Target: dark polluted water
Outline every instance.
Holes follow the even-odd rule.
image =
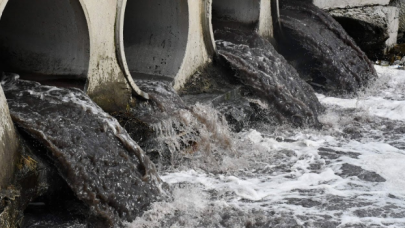
[[[327,51],[330,44],[309,47],[305,53],[311,53],[314,72],[308,74],[287,55],[286,59],[278,53],[269,42],[252,33],[225,28],[214,31],[219,54],[215,61],[228,72],[235,81],[229,88],[250,95],[242,99],[259,104],[272,121],[255,123],[246,117],[247,123],[240,126],[233,132],[222,114],[230,111],[216,104],[225,101],[216,98],[210,102],[199,102],[189,105],[165,82],[137,81],[140,87],[151,95],[151,99],[116,115],[122,124],[103,111],[80,90],[45,86],[10,75],[2,82],[13,120],[19,129],[41,143],[39,154],[52,164],[77,198],[89,207],[92,216],[101,221],[101,226],[152,227],[375,227],[405,227],[405,167],[405,102],[405,71],[377,67],[378,79],[368,84],[369,79],[377,77],[374,67],[344,33],[319,10],[303,5],[290,5],[285,1],[282,33],[288,31],[287,25],[292,25],[290,37],[307,35],[305,31],[297,30],[295,18],[289,17],[285,10],[293,10],[303,21],[318,18],[313,29],[324,29],[331,40],[339,45],[339,55],[333,56]],[[368,88],[358,92],[356,97],[345,99],[330,95],[354,92],[367,84]],[[161,189],[164,182],[170,186],[170,197],[159,197],[166,193]],[[310,37],[304,43],[312,44],[324,38]],[[308,82],[315,88],[329,95],[316,94]],[[67,226],[82,227],[87,224],[66,223]],[[159,168],[156,168],[146,155],[150,156]],[[319,56],[324,56],[323,64],[319,65]],[[342,61],[345,54],[349,61]],[[323,75],[312,74],[323,71]],[[299,70],[294,69],[287,60]],[[63,213],[58,219],[64,219]]]
[[[103,111],[81,90],[72,88],[68,89],[49,86],[43,86],[35,82],[21,80],[15,75],[9,75],[2,82],[12,118],[17,127],[39,142],[43,149],[38,151],[39,155],[49,159],[60,175],[74,192],[75,196],[89,207],[91,215],[107,227],[119,224],[121,220],[126,221],[132,221],[144,211],[161,193],[161,183],[153,164],[136,143],[118,123],[115,119]]]
[[[277,42],[277,49],[297,70],[302,78],[314,87],[319,92],[337,95],[345,95],[356,92],[377,76],[372,64],[363,51],[357,46],[355,42],[345,31],[340,24],[327,13],[307,1],[285,0],[280,0],[280,16],[279,20],[275,25],[275,35]]]
[[[405,104],[403,100],[405,96],[405,71],[376,67],[379,75],[377,80],[355,98],[345,99],[317,94],[321,104],[326,107],[326,111],[318,116],[323,126],[320,130],[305,128],[299,129],[285,125],[274,128],[264,126],[254,129],[246,129],[238,133],[229,133],[232,143],[232,154],[225,150],[214,156],[221,156],[221,163],[209,170],[185,164],[162,172],[159,176],[173,188],[173,200],[153,203],[151,208],[133,222],[126,225],[130,227],[295,227],[405,227],[405,169],[403,165],[405,161]]]
[[[142,153],[132,151],[136,146],[131,140],[125,141],[126,134],[109,115],[105,114],[80,91],[75,89],[62,89],[10,78],[2,83],[6,93],[12,114],[17,126],[44,144],[49,151],[46,155],[50,157],[57,166],[62,176],[79,198],[92,207],[95,214],[103,212],[104,218],[114,223],[118,217],[134,222],[125,223],[126,227],[346,227],[405,227],[404,163],[405,159],[405,91],[405,71],[376,67],[380,77],[355,98],[347,99],[315,94],[326,110],[318,118],[323,127],[319,129],[293,127],[289,125],[269,126],[263,125],[254,129],[246,128],[237,133],[230,131],[215,109],[210,106],[200,104],[187,108],[180,106],[184,123],[194,123],[205,131],[206,147],[195,148],[194,154],[184,153],[175,155],[181,162],[160,171],[160,178],[171,186],[172,198],[165,200],[155,201],[153,196],[157,193],[159,182],[152,166],[145,165],[149,170],[150,175],[147,179],[139,163]],[[130,203],[133,196],[139,196],[144,204],[139,207],[121,203]],[[114,204],[102,205],[109,199],[119,200],[130,192],[130,197]],[[156,96],[166,93],[164,87],[154,85]],[[178,134],[162,134],[167,141]],[[78,139],[84,131],[89,141]],[[231,145],[224,147],[219,136]],[[128,211],[127,217],[121,217],[120,211]],[[90,198],[104,195],[112,198]],[[79,224],[69,224],[75,227],[84,227]],[[91,153],[99,150],[99,154]]]
[[[215,31],[216,42],[219,56],[226,61],[235,72],[234,75],[243,85],[253,91],[254,94],[262,99],[269,104],[269,109],[275,110],[275,115],[279,120],[280,123],[290,123],[296,126],[315,126],[319,125],[317,118],[318,114],[324,109],[316,97],[313,89],[303,80],[299,76],[296,70],[279,54],[274,49],[270,42],[251,32],[245,32],[228,28]]]

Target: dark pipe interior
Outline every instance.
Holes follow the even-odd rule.
[[[212,4],[212,21],[214,30],[223,28],[224,27],[231,27],[240,30],[250,31],[255,29],[259,21],[260,13],[260,0],[214,0]]]
[[[86,19],[79,1],[75,0],[37,0],[33,1],[29,0],[9,0],[0,20],[0,64],[2,71],[14,72],[20,74],[22,78],[30,80],[38,81],[45,84],[68,87],[78,87],[83,89],[87,76],[90,54],[90,47],[89,34]]]
[[[125,11],[124,28],[124,46],[127,63],[130,71],[134,79],[145,79],[172,80],[177,74],[182,64],[186,49],[187,43],[189,26],[188,21],[189,17],[187,0],[172,0],[168,1],[156,0],[128,0]]]

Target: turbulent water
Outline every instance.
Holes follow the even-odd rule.
[[[353,99],[346,99],[317,95],[323,105],[327,108],[325,113],[318,118],[324,126],[321,130],[292,128],[287,126],[281,126],[275,130],[270,130],[264,126],[260,129],[246,129],[239,133],[231,133],[233,153],[223,152],[220,167],[208,171],[187,165],[161,173],[161,178],[173,187],[173,200],[153,203],[151,208],[127,227],[338,227],[405,227],[405,221],[405,152],[405,87],[405,71],[377,67],[379,78],[363,93]]]
[[[280,1],[280,16],[279,21],[276,25],[276,30],[275,34],[278,45],[278,50],[298,71],[301,77],[313,86],[318,91],[327,92],[333,94],[345,94],[358,91],[358,89],[367,84],[369,80],[376,77],[376,73],[370,61],[364,53],[347,34],[340,24],[334,20],[331,16],[308,1],[286,0]]]
[[[90,207],[93,216],[104,219],[104,225],[109,226],[120,223],[120,219],[131,222],[135,217],[140,215],[159,194],[160,181],[153,164],[140,148],[129,136],[116,120],[102,110],[86,95],[79,89],[67,89],[41,85],[35,82],[19,80],[18,76],[12,75],[7,77],[2,83],[14,123],[42,144],[44,149],[39,151],[45,157],[49,157],[62,176],[78,198]]]
[[[187,106],[180,97],[168,83],[144,80],[137,80],[136,82],[142,90],[148,93],[150,97],[149,101],[140,102],[134,107],[128,109],[125,113],[121,113],[117,118],[133,139],[135,139],[146,153],[157,166],[158,170],[164,170],[179,166],[186,164],[208,170],[212,169],[219,164],[215,156],[207,156],[217,154],[219,149],[225,148],[229,148],[230,140],[226,122],[219,113],[218,111],[210,107],[199,104]],[[213,149],[211,145],[217,145]]]
[[[278,54],[269,41],[265,40],[255,33],[226,28],[214,31],[218,50],[218,55],[225,59],[235,71],[235,77],[244,85],[253,91],[254,94],[266,101],[270,105],[269,109],[274,111],[275,118],[281,123],[291,123],[297,126],[304,126],[308,125],[315,126],[319,124],[317,117],[323,108],[317,99],[313,90],[307,83],[300,78],[296,70],[279,54]]]

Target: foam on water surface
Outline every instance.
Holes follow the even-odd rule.
[[[251,129],[232,135],[237,156],[223,155],[221,168],[216,173],[185,167],[163,173],[160,177],[174,188],[173,201],[155,203],[152,208],[127,227],[324,227],[405,227],[405,148],[404,95],[405,71],[375,66],[380,77],[364,93],[353,99],[343,99],[318,95],[321,102],[328,109],[319,119],[324,125],[323,130],[305,129],[298,129],[282,126],[275,130],[261,129]]]

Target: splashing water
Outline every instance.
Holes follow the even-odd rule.
[[[239,156],[229,156],[224,152],[221,165],[217,170],[209,171],[193,167],[167,171],[160,176],[174,188],[172,201],[154,203],[149,211],[132,223],[127,227],[405,227],[405,141],[405,110],[403,106],[405,72],[386,68],[376,67],[380,78],[356,99],[341,99],[317,94],[322,104],[328,109],[319,119],[325,127],[321,130],[307,129],[297,129],[282,125],[276,129],[266,127],[248,130],[232,135],[233,145]]]
[[[131,126],[139,123],[135,121],[121,121],[121,123],[134,138],[141,133],[142,138],[139,138],[140,145],[157,165],[159,171],[175,168],[188,167],[192,166],[200,169],[209,170],[214,170],[218,168],[221,157],[217,153],[228,152],[233,153],[229,130],[226,121],[220,113],[209,105],[203,105],[198,103],[189,107],[185,105],[179,95],[166,82],[161,82],[142,80],[137,82],[142,90],[147,92],[151,98],[150,100],[132,108],[129,112],[130,117],[140,122],[145,123],[150,130],[147,136],[136,128]]]

